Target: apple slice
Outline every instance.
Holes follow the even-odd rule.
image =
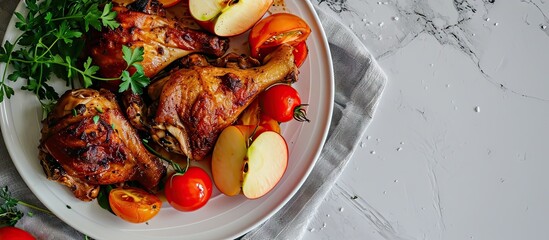
[[[252,143],[248,149],[247,154],[247,160],[244,167],[244,178],[242,184],[242,192],[247,198],[254,199],[261,197],[271,191],[280,180],[282,177],[287,167],[288,159],[288,150],[287,143],[281,135],[272,131],[267,131],[260,134]]]
[[[189,0],[189,9],[193,18],[199,21],[207,21],[212,19],[220,14],[225,6],[227,1],[219,0]]]
[[[240,194],[243,168],[243,162],[247,152],[246,139],[242,132],[236,126],[229,126],[223,130],[218,139],[214,148],[212,156],[212,177],[217,188],[224,194],[230,196],[234,196]]]
[[[223,130],[218,139],[214,148],[212,156],[212,177],[217,188],[224,194],[230,196],[238,195],[241,191],[247,198],[254,199],[261,197],[273,189],[282,177],[287,167],[288,159],[288,149],[287,144],[283,137],[278,133],[271,131],[264,131],[255,138],[249,147],[247,147],[248,138],[254,133],[254,126],[248,125],[241,125],[237,126],[230,126]]]
[[[259,21],[273,3],[273,0],[189,0],[189,8],[191,15],[201,27],[219,36],[227,37],[242,34],[252,27],[255,23]]]

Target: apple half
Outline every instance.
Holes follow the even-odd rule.
[[[248,145],[249,138],[253,132],[247,127],[240,128],[236,126],[228,126],[220,135],[213,150],[212,161],[212,177],[217,188],[224,194],[230,196],[234,196],[242,192],[244,196],[250,199],[256,199],[262,197],[274,188],[279,182],[287,168],[289,154],[287,144],[285,140],[280,134],[273,131],[265,131],[260,134]]]
[[[260,20],[273,3],[273,0],[189,0],[189,10],[191,15],[201,27],[219,36],[227,37],[239,35],[250,29],[254,24]]]

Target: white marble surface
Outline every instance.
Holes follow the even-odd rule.
[[[306,239],[510,239],[548,239],[549,189],[547,178],[549,147],[549,0],[310,0],[315,4],[336,13],[356,34],[377,59],[388,75],[389,81],[374,119],[349,165],[308,228]]]

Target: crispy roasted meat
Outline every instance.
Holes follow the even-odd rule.
[[[112,9],[117,12],[117,21],[121,24],[118,28],[113,30],[105,28],[102,32],[93,35],[88,39],[89,47],[89,54],[92,58],[95,65],[100,67],[99,73],[104,77],[118,77],[127,66],[122,56],[122,45],[133,47],[144,47],[144,59],[141,63],[146,76],[152,77],[174,61],[190,53],[200,52],[207,55],[219,57],[225,53],[229,46],[229,39],[221,38],[205,32],[184,27],[177,21],[166,17],[156,1],[150,1],[139,1],[133,4],[146,3],[143,8],[133,7],[116,6]],[[114,91],[118,90],[118,83],[111,82],[107,85],[100,85]]]
[[[97,197],[99,186],[120,183],[128,181],[137,181],[144,187],[148,189],[154,189],[165,174],[166,169],[160,160],[146,150],[139,137],[120,111],[114,95],[106,90],[79,89],[68,91],[61,97],[53,110],[43,122],[42,135],[39,146],[41,163],[48,178],[69,187],[76,197],[82,200],[88,201]]]
[[[285,81],[293,81],[297,79],[298,70],[295,65],[291,46],[283,45],[265,59],[264,65],[245,69],[235,67],[195,66],[173,72],[169,76],[157,81],[149,86],[148,91],[149,96],[154,102],[149,113],[154,115],[151,122],[151,135],[156,142],[173,152],[184,154],[195,160],[201,160],[212,150],[218,136],[223,129],[233,123],[244,109],[248,106],[259,93],[274,83]]]
[[[160,79],[166,77],[173,71],[183,68],[200,67],[212,66],[221,67],[228,67],[244,69],[261,66],[261,64],[258,60],[245,55],[241,55],[231,52],[220,58],[210,60],[203,55],[196,53],[188,55],[184,57],[173,65],[171,71],[164,72],[156,76]],[[149,131],[148,110],[147,105],[142,95],[138,95],[127,91],[120,95],[122,105],[125,110],[126,116],[131,125],[143,133],[148,133]]]

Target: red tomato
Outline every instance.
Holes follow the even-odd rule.
[[[164,8],[168,8],[174,6],[182,0],[159,0],[160,4],[161,2]]]
[[[204,206],[208,201],[212,194],[212,182],[210,176],[202,169],[198,167],[189,167],[185,173],[174,173],[167,179],[164,190],[167,201],[171,206],[180,211],[194,211]]]
[[[294,46],[301,42],[304,42],[310,34],[311,30],[308,24],[301,18],[295,15],[288,13],[277,13],[260,20],[251,30],[249,36],[249,41],[252,57],[257,58],[261,60],[278,46],[284,43]]]
[[[10,240],[14,239],[21,240],[35,240],[35,238],[29,233],[19,228],[10,226],[0,227],[0,240]]]
[[[162,203],[160,199],[157,196],[142,189],[131,187],[127,187],[123,188],[116,188],[110,191],[109,196],[109,204],[114,213],[121,218],[129,222],[136,223],[140,223],[145,222],[153,218],[160,210]]]
[[[300,67],[308,56],[308,47],[305,41],[304,41],[297,43],[294,47],[293,53],[294,57],[294,61],[297,67]]]
[[[293,118],[299,121],[309,121],[306,117],[306,111],[302,108],[305,104],[301,104],[301,100],[298,93],[294,88],[289,85],[284,84],[280,84],[271,87],[261,94],[260,99],[260,106],[264,113],[279,122],[285,122],[289,121]]]

